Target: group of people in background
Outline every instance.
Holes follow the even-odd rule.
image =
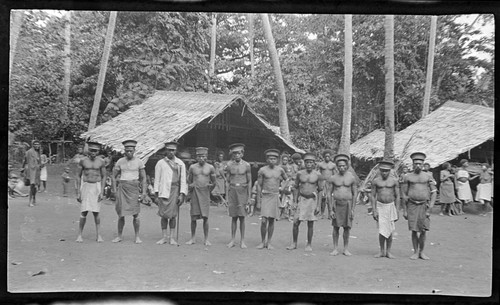
[[[479,184],[477,185],[476,200],[482,204],[481,216],[486,216],[489,206],[492,208],[493,188],[493,172],[489,164],[485,163],[481,165],[481,173],[471,176],[467,170],[469,163],[467,159],[461,159],[459,168],[453,167],[447,162],[443,163],[440,173],[440,189],[439,200],[441,204],[440,216],[446,215],[450,216],[464,214],[463,205],[474,201],[469,181],[475,179],[479,178]]]
[[[227,213],[231,220],[231,238],[226,247],[231,248],[237,246],[236,235],[239,226],[241,248],[247,248],[245,241],[245,218],[260,210],[261,228],[261,241],[256,247],[260,249],[273,249],[274,222],[284,218],[292,222],[292,243],[285,249],[292,250],[297,249],[300,223],[307,222],[307,242],[304,251],[311,251],[315,220],[324,219],[331,221],[333,249],[330,254],[335,256],[341,253],[350,257],[349,240],[355,212],[359,179],[350,164],[350,157],[345,154],[335,154],[330,150],[323,150],[321,162],[314,153],[296,154],[281,153],[278,149],[268,149],[264,153],[267,164],[258,169],[256,182],[252,177],[252,165],[244,160],[245,144],[236,143],[229,146],[230,161],[224,161],[224,151],[217,152],[214,164],[207,163],[208,147],[196,147],[196,162],[187,166],[177,155],[178,142],[167,142],[160,153],[164,156],[156,163],[153,177],[147,176],[144,163],[134,156],[137,140],[123,141],[124,155],[113,164],[109,174],[110,162],[99,156],[101,144],[88,141],[88,154],[84,156],[82,148],[73,159],[78,165],[75,183],[77,200],[80,204],[79,233],[76,242],[83,242],[82,234],[88,213],[93,213],[96,229],[96,242],[102,242],[99,214],[103,198],[115,197],[115,208],[117,215],[117,236],[112,242],[122,242],[126,216],[131,216],[137,244],[142,243],[139,233],[141,204],[154,202],[158,207],[162,237],[156,244],[178,244],[178,232],[174,237],[178,221],[179,206],[189,200],[191,221],[191,239],[185,243],[191,245],[196,243],[197,220],[203,220],[204,245],[209,246],[209,208],[212,201],[216,200],[227,208]],[[401,176],[394,175],[394,161],[385,159],[379,162],[378,173],[371,182],[371,188],[368,195],[373,216],[378,226],[380,250],[376,257],[395,258],[391,251],[395,225],[401,209],[411,231],[414,252],[410,259],[430,259],[424,252],[426,233],[430,228],[430,212],[437,199],[437,184],[425,162],[426,155],[420,151],[411,154],[413,170],[404,167]],[[455,174],[449,163],[444,163],[440,175],[439,200],[441,204],[441,214],[463,213],[462,204],[473,200],[468,180],[480,178],[476,197],[485,207],[492,202],[493,192],[492,184],[493,172],[486,163],[479,175],[471,176],[467,171],[468,161],[463,159]],[[37,189],[40,183],[41,171],[46,163],[40,155],[40,142],[34,141],[31,149],[26,152],[24,167],[25,183],[30,186],[29,206],[35,206]],[[63,183],[63,194],[69,194],[71,176],[68,166],[62,175]],[[342,227],[343,249],[339,247],[340,231]]]

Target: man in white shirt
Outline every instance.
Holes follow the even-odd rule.
[[[187,191],[186,170],[184,162],[175,156],[178,146],[178,142],[167,142],[165,146],[166,157],[158,161],[155,167],[155,181],[154,186],[155,198],[159,208],[158,214],[161,218],[161,225],[163,237],[156,244],[164,244],[168,242],[167,228],[170,227],[171,233],[175,230],[176,220],[179,210],[179,206],[184,202]],[[170,244],[177,245],[177,242],[172,234],[170,234]]]
[[[139,220],[140,205],[147,186],[146,182],[145,165],[139,158],[134,157],[135,149],[138,141],[132,140],[128,140],[121,143],[125,146],[125,157],[120,158],[113,169],[112,182],[112,187],[113,193],[116,193],[116,204],[115,208],[118,215],[118,236],[111,242],[122,242],[122,237],[123,229],[125,222],[125,216],[129,215],[133,215],[133,225],[135,233],[135,244],[143,243],[139,237],[140,219]],[[118,189],[116,181],[118,179]],[[141,189],[139,187],[141,183]]]

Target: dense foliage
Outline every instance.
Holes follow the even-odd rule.
[[[210,14],[183,12],[119,12],[112,47],[97,124],[108,120],[143,100],[155,90],[209,91],[238,93],[245,96],[254,108],[273,124],[278,125],[277,92],[260,18],[255,14],[254,33],[255,79],[250,74],[248,23],[246,14],[217,14],[216,76],[208,77],[208,63],[210,36]],[[19,140],[64,138],[78,140],[79,134],[87,129],[96,86],[109,12],[91,11],[73,11],[71,17],[71,86],[67,120],[60,119],[66,109],[62,103],[63,79],[64,19],[62,15],[43,11],[26,11],[18,41],[10,86],[9,128]],[[295,144],[306,149],[337,148],[341,130],[343,94],[344,28],[343,15],[319,15],[273,14],[271,18],[273,33],[285,83],[290,130]],[[493,35],[486,36],[460,22],[459,16],[439,16],[437,34],[431,111],[448,100],[493,106],[493,60],[475,57],[477,51],[493,56]],[[353,84],[352,139],[355,140],[384,125],[384,17],[375,15],[353,15],[353,55],[354,69]],[[395,112],[396,130],[401,130],[420,118],[424,89],[430,22],[430,16],[397,15],[394,22],[395,58]],[[480,15],[478,26],[493,22],[491,15]]]

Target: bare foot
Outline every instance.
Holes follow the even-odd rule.
[[[440,211],[439,216],[443,216],[445,215],[441,212]]]
[[[143,243],[142,242],[142,240],[138,237],[136,237],[135,242],[137,244]]]
[[[117,237],[111,241],[114,243],[117,243],[122,241],[122,238],[121,237]]]
[[[422,260],[427,260],[431,259],[422,252],[419,254],[419,258],[424,259]]]
[[[82,236],[81,235],[77,237],[76,242],[81,243],[83,242]]]
[[[194,239],[191,239],[187,242],[185,243],[188,245],[192,245],[196,243]]]
[[[374,255],[375,258],[379,258],[387,256],[382,252],[377,253],[379,254]]]
[[[170,244],[173,245],[178,245],[178,244],[174,238],[171,238],[170,240]]]
[[[305,248],[306,253],[307,252],[311,252],[312,250],[312,249],[311,245],[307,245]]]
[[[346,248],[343,253],[345,256],[352,256],[352,255]]]
[[[232,240],[228,245],[227,243],[227,247],[230,248],[234,247],[235,245],[234,241]]]
[[[104,242],[104,241],[100,235],[99,235],[96,240],[99,244],[100,243]]]
[[[29,207],[34,207],[34,204],[30,202],[29,205]]]
[[[418,253],[414,253],[410,258],[410,259],[414,260],[418,259],[419,256]]]
[[[270,244],[268,244],[267,247],[268,250],[272,250],[275,248]]]
[[[240,246],[242,249],[246,249],[247,248],[246,244],[242,241]]]
[[[205,240],[204,245],[207,246],[211,246],[212,244],[207,240]]]
[[[261,249],[265,248],[265,247],[264,243],[261,243],[255,248],[259,249]]]
[[[294,243],[293,243],[289,246],[285,248],[288,250],[293,250],[297,248],[297,245]]]
[[[156,242],[156,244],[162,245],[163,244],[167,243],[166,239],[164,238],[162,238],[162,239]]]
[[[396,257],[392,254],[388,252],[387,253],[386,257],[391,259],[395,259]]]
[[[335,256],[337,256],[339,253],[337,249],[334,249],[330,254],[330,255]]]

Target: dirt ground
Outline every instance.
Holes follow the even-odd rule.
[[[485,217],[478,215],[476,203],[466,207],[466,215],[450,217],[437,215],[439,207],[435,207],[431,219],[431,227],[426,244],[426,252],[431,260],[409,260],[412,250],[410,235],[404,218],[396,223],[397,235],[393,243],[393,253],[397,259],[373,258],[378,251],[378,234],[375,221],[368,215],[366,206],[358,205],[351,234],[350,247],[353,256],[329,256],[332,246],[332,228],[328,220],[318,220],[314,225],[313,252],[305,253],[306,224],[300,224],[299,249],[290,252],[284,248],[291,242],[292,223],[284,220],[276,223],[274,235],[275,250],[259,250],[255,248],[260,241],[260,223],[257,215],[246,219],[246,243],[249,249],[225,248],[230,239],[230,219],[222,207],[211,207],[209,236],[212,246],[207,247],[202,244],[202,222],[198,221],[197,244],[191,246],[183,244],[190,239],[189,206],[184,204],[180,210],[179,247],[154,243],[161,238],[160,220],[156,208],[141,205],[141,232],[142,244],[133,244],[132,217],[126,217],[123,242],[117,244],[110,242],[116,235],[117,218],[112,201],[104,201],[101,210],[101,227],[104,243],[95,243],[95,227],[93,217],[89,214],[84,232],[84,243],[76,243],[79,217],[79,206],[73,193],[69,198],[62,197],[61,166],[49,166],[48,192],[37,194],[37,207],[29,208],[27,198],[10,199],[8,213],[8,247],[7,290],[12,292],[129,291],[215,291],[302,292],[398,294],[434,294],[468,296],[489,296],[491,292],[492,274],[492,235],[493,213]]]

